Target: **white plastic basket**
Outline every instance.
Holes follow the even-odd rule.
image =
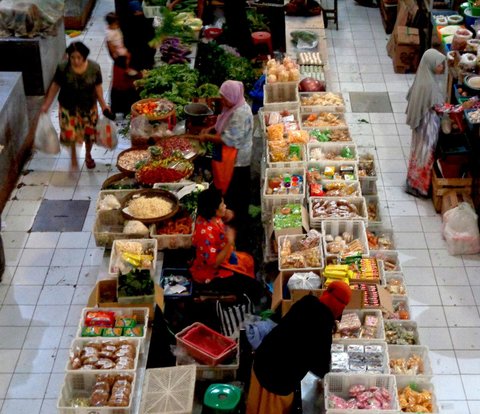
[[[385,273],[396,272],[394,273],[403,272],[400,263],[399,257],[397,251],[392,250],[390,251],[371,251],[370,257],[375,257],[379,260],[383,260],[384,264]]]
[[[434,386],[431,381],[428,377],[416,376],[396,376],[397,389],[399,394],[404,388],[410,384],[415,384],[416,389],[419,391],[429,391],[432,395],[432,413],[440,413],[440,410],[437,404],[437,400]]]
[[[81,339],[88,338],[86,339],[99,338],[105,339],[108,337],[82,337],[82,330],[85,326],[85,323],[84,323],[87,312],[92,311],[109,311],[114,312],[116,317],[131,318],[135,318],[138,326],[143,326],[143,337],[126,337],[122,336],[116,338],[126,339],[130,339],[135,338],[140,340],[140,346],[139,352],[143,354],[147,334],[149,317],[149,308],[140,308],[130,307],[120,308],[122,307],[114,308],[101,308],[83,308],[81,315],[76,337]]]
[[[186,365],[182,366],[150,369],[146,370],[139,413],[142,414],[155,414],[159,413],[170,414],[188,414],[192,413],[195,387],[196,371],[195,365]]]
[[[140,239],[144,237],[143,235],[123,232],[125,220],[120,210],[110,210],[106,211],[97,211],[94,225],[93,232],[97,246],[103,246],[106,248],[111,248],[114,240],[121,239]]]
[[[371,205],[375,208],[376,208],[376,216],[373,220],[369,218],[368,220],[369,226],[381,225],[382,223],[382,217],[380,201],[378,196],[374,195],[364,195],[367,207],[367,213],[368,211],[368,206]]]
[[[405,279],[402,273],[398,273],[390,272],[389,273],[385,275],[385,281],[387,289],[388,289],[389,282],[393,279],[395,279],[399,281],[403,286],[404,293],[397,293],[393,291],[393,292],[389,290],[392,295],[398,296],[403,298],[407,298],[408,294],[408,291],[405,283]]]
[[[374,177],[362,176],[360,174],[359,179],[362,190],[363,195],[376,195],[378,194],[377,183],[377,177]]]
[[[389,336],[386,329],[390,326],[397,327],[402,327],[407,329],[413,331],[413,338],[415,343],[411,344],[404,344],[407,345],[420,345],[420,341],[419,336],[417,324],[415,321],[405,320],[388,320],[384,322],[385,334],[385,341],[390,345],[405,345],[402,343],[398,343],[398,340],[393,341]]]
[[[353,341],[341,339],[334,339],[332,344],[339,344],[344,345],[346,353],[348,345],[359,345],[366,346],[373,345],[381,347],[383,360],[382,361],[381,374],[390,374],[389,361],[389,355],[387,351],[387,346],[386,342],[379,342],[367,340],[362,340],[360,339]],[[378,375],[378,372],[373,372],[366,370],[368,371],[362,371],[361,374],[376,375]],[[361,373],[349,371],[342,373],[357,375]],[[340,371],[336,371],[336,373],[340,373]]]
[[[345,104],[341,93],[325,92],[300,92],[300,106],[301,112],[305,112],[309,113],[316,112],[345,112]],[[311,97],[318,96],[320,99],[320,101],[326,97],[326,95],[334,95],[341,99],[342,104],[335,105],[327,104],[328,103],[311,105],[304,104],[304,100]]]
[[[400,303],[403,303],[403,305],[409,316],[409,319],[400,319],[394,314],[396,313],[390,314],[385,313],[384,315],[384,319],[387,320],[400,320],[398,321],[407,320],[405,321],[411,320],[411,316],[408,297],[406,296],[395,295],[391,295],[392,301],[392,305],[394,309],[395,310]]]
[[[147,270],[150,270],[152,278],[155,278],[156,271],[157,253],[157,239],[134,239],[130,240],[128,239],[126,240],[120,240],[123,242],[136,242],[142,244],[142,251],[146,251],[146,249],[152,250],[153,254],[152,266]],[[119,268],[115,264],[117,260],[118,256],[118,249],[117,245],[118,241],[114,239],[112,246],[109,264],[108,274],[113,277],[118,277]]]
[[[305,188],[306,184],[305,177],[305,168],[297,168],[293,169],[289,168],[267,168],[265,171],[265,177],[263,191],[263,197],[267,198],[267,199],[271,198],[275,199],[287,197],[291,196],[301,198],[303,199],[305,196]],[[281,175],[286,175],[284,174],[295,175],[301,175],[303,180],[302,183],[302,190],[297,193],[277,194],[268,194],[267,191],[268,187],[269,179]]]
[[[341,197],[348,199],[352,197],[362,197],[361,189],[358,181],[333,180],[321,180],[320,184],[324,187],[322,188],[326,195],[321,196],[313,196],[310,190],[310,186],[308,186],[307,192],[309,199],[310,197],[321,198],[340,198],[337,196],[327,195],[328,188],[333,188],[337,184],[341,185],[346,187],[353,188],[352,193],[348,195]]]
[[[266,144],[266,148],[267,166],[270,168],[303,168],[306,161],[306,145],[302,144],[297,144],[300,148],[300,159],[297,161],[279,161],[275,162],[271,161],[271,152],[268,141]]]
[[[139,191],[135,189],[131,189],[133,190],[103,190],[99,191],[99,194],[97,198],[96,205],[96,209],[95,209],[98,213],[100,202],[108,195],[113,195],[119,202],[121,205],[124,198],[134,191]]]
[[[319,261],[320,263],[318,267],[295,268],[293,267],[283,267],[281,257],[281,247],[286,239],[290,240],[292,247],[292,253],[296,252],[300,250],[298,246],[299,241],[303,239],[306,235],[287,235],[283,236],[279,236],[278,241],[278,255],[279,271],[291,271],[293,270],[301,272],[308,271],[318,271],[324,267],[324,262],[322,246],[322,241],[321,239],[318,248]]]
[[[285,108],[276,110],[266,109],[264,108],[262,112],[261,111],[261,115],[263,115],[262,119],[261,124],[263,128],[263,133],[268,134],[267,130],[268,126],[271,125],[266,122],[265,117],[269,116],[272,112],[277,112],[288,111],[290,115],[293,115],[294,121],[298,126],[299,131],[301,129],[300,126],[301,125],[300,120],[300,113],[298,107],[295,109],[287,109]],[[281,105],[277,106],[281,108]],[[266,134],[266,136],[268,140],[268,135],[267,136]]]
[[[423,373],[419,374],[421,376],[429,376],[433,375],[432,369],[429,356],[429,351],[428,347],[420,345],[388,345],[388,352],[390,360],[395,359],[407,359],[415,355],[419,356],[423,362],[424,368]],[[390,368],[390,374],[403,377],[409,375],[397,374]],[[415,378],[418,376],[414,376]]]
[[[334,237],[338,236],[345,232],[352,234],[353,240],[358,239],[363,247],[363,255],[368,257],[369,253],[368,242],[367,240],[364,222],[360,221],[346,220],[334,220],[336,221],[325,220],[322,224],[322,231],[323,245],[325,257],[330,256],[337,256],[334,254],[332,254],[327,251],[327,242],[325,241],[325,237],[330,234]]]
[[[340,112],[318,111],[309,113],[305,112],[301,112],[301,125],[302,129],[309,130],[314,129],[325,130],[329,130],[342,129],[348,127],[345,117],[344,113]],[[328,125],[314,126],[307,122],[308,117],[313,114],[319,114],[322,113],[329,113],[335,116],[338,120],[338,125]]]
[[[152,224],[149,228],[150,234],[150,238],[156,240],[158,250],[171,249],[186,249],[192,247],[192,239],[195,226],[195,221],[196,220],[192,219],[192,229],[190,234],[175,234],[171,235],[165,234],[157,235],[156,224]]]
[[[395,246],[394,233],[392,229],[387,229],[380,226],[372,226],[368,225],[370,226],[365,230],[369,231],[378,237],[383,236],[387,237],[390,241],[390,248],[384,249],[385,248],[380,248],[380,246],[377,248],[373,248],[369,246],[370,247],[370,251],[389,251],[394,250],[397,248]]]
[[[356,313],[358,316],[363,326],[363,324],[366,316],[371,315],[377,317],[378,321],[376,336],[375,338],[369,338],[364,340],[376,343],[379,341],[385,341],[385,334],[383,318],[381,311],[376,309],[346,309],[342,314]],[[336,339],[340,339],[348,343],[353,343],[362,338],[334,338]]]
[[[309,212],[310,226],[316,228],[320,226],[322,222],[327,220],[331,221],[336,220],[355,220],[367,222],[368,218],[366,208],[365,199],[362,197],[338,198],[326,198],[312,197],[308,199]],[[358,212],[358,216],[349,218],[333,216],[322,217],[315,214],[314,208],[317,202],[330,201],[337,201],[339,200],[345,200],[352,204],[356,207]]]
[[[336,161],[344,163],[344,162],[353,161],[358,162],[358,156],[356,144],[347,142],[346,143],[338,142],[315,142],[309,141],[307,148],[307,158],[308,162],[323,162]],[[335,159],[336,160],[318,159],[312,158],[311,151],[317,148],[321,149],[323,153],[332,153],[338,156],[345,147],[349,148],[352,154],[353,154],[353,158]]]
[[[340,168],[343,166],[353,167],[353,173],[354,177],[353,180],[344,180],[347,181],[358,181],[358,174],[357,163],[354,161],[343,161],[325,160],[322,161],[309,161],[307,164],[307,172],[311,169],[319,170],[322,175],[322,180],[328,181],[329,180],[343,180],[343,178],[328,178],[323,175],[326,167],[334,167],[336,173],[340,173]]]
[[[94,338],[89,338],[73,339],[70,349],[73,353],[77,348],[81,350],[84,348],[87,343],[103,343],[108,342],[114,344],[120,341],[125,341],[125,339],[116,337],[111,338],[101,337],[92,337]],[[128,369],[118,370],[114,369],[110,370],[106,370],[100,369],[90,371],[99,374],[106,373],[112,373],[118,371],[133,373],[135,372],[138,366],[139,355],[140,349],[140,339],[136,338],[129,338],[127,341],[135,346],[134,369]],[[81,369],[73,369],[70,359],[68,359],[65,370],[67,373],[70,372],[76,373],[81,372],[85,372]]]
[[[264,87],[264,110],[271,110],[271,108],[276,108],[272,110],[275,110],[279,107],[278,104],[285,104],[286,109],[290,109],[294,107],[299,108],[299,101],[298,82],[285,82],[281,83],[265,84]]]
[[[57,412],[60,414],[132,414],[133,399],[135,395],[136,379],[136,374],[127,373],[133,376],[132,388],[132,392],[130,396],[130,404],[126,407],[111,407],[107,406],[101,407],[70,407],[70,401],[75,398],[89,398],[96,382],[97,371],[82,371],[84,372],[66,373],[59,398],[57,402]],[[110,373],[115,376],[115,371]]]
[[[350,135],[348,127],[337,127],[333,128],[334,127],[330,128],[332,132],[331,136],[332,140],[324,142],[327,143],[345,143],[345,144],[354,142],[353,141],[351,135]],[[313,131],[317,129],[320,131],[325,131],[325,129],[319,128],[308,128],[307,131],[309,131],[310,137],[310,142],[315,143],[323,143],[322,141],[318,141],[318,140],[312,133]],[[348,139],[342,140],[335,140],[335,133],[344,135],[349,138]]]
[[[335,395],[343,398],[347,400],[349,399],[349,389],[355,385],[362,385],[366,387],[381,387],[387,389],[391,398],[391,410],[378,410],[380,413],[389,414],[397,413],[399,409],[399,406],[397,394],[397,388],[395,376],[391,375],[361,375],[334,373],[327,373],[324,378],[324,386],[325,406],[328,413],[337,414],[344,412],[344,410],[332,409],[329,404],[329,400],[330,396]],[[356,413],[360,410],[349,410],[348,412]]]

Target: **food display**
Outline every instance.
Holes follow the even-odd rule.
[[[363,299],[363,307],[368,307],[372,308],[375,307],[375,308],[380,306],[380,300],[377,285],[373,284],[359,283],[351,283],[351,288],[356,290],[360,290],[364,292]]]
[[[290,33],[292,43],[299,49],[311,49],[316,47],[318,43],[318,35],[314,32],[306,30],[295,30]]]
[[[176,156],[178,158],[185,158],[190,159],[201,151],[198,141],[194,141],[184,137],[180,136],[173,136],[169,137],[165,137],[156,141],[156,147],[160,148],[162,157],[167,158]]]
[[[120,153],[117,159],[117,166],[122,170],[134,174],[136,170],[136,165],[140,162],[144,162],[150,160],[150,151],[147,149],[134,149],[128,150]]]
[[[281,242],[280,246],[279,257],[280,269],[286,269],[313,268],[321,268],[323,263],[320,246],[321,238],[321,234],[315,230],[311,230],[304,236],[292,236],[294,237],[285,236]]]
[[[165,159],[153,161],[146,163],[139,167],[135,174],[135,178],[142,184],[147,186],[151,186],[157,183],[164,183],[177,182],[190,176],[193,171],[193,165],[191,162],[184,159],[179,159],[174,157],[170,157]]]
[[[149,232],[149,229],[141,222],[137,220],[128,220],[124,222],[123,234],[124,233],[125,234],[143,236],[148,236]]]
[[[275,208],[273,214],[273,226],[275,230],[290,228],[302,228],[302,206],[299,204],[287,204],[282,206]]]
[[[415,390],[415,383],[407,386],[398,392],[399,402],[402,412],[419,413],[433,413],[432,393],[426,390],[420,391]]]
[[[347,199],[340,199],[336,200],[328,199],[314,199],[312,202],[312,216],[319,219],[340,218],[347,219],[362,218],[361,214],[362,213],[358,211],[358,207]]]
[[[104,341],[92,341],[81,344],[77,344],[70,352],[70,369],[75,370],[130,370],[135,369],[135,361],[137,348],[136,343],[131,340],[106,340]]]
[[[269,83],[283,82],[294,81],[298,81],[300,77],[298,66],[291,58],[285,57],[282,62],[277,61],[274,59],[268,59],[266,67],[266,82]]]
[[[397,375],[420,375],[424,374],[424,362],[422,358],[418,355],[412,352],[407,358],[390,358],[390,365],[391,373]]]
[[[321,183],[315,182],[309,182],[309,191],[310,197],[343,197],[360,196],[361,192],[357,184],[358,183],[349,183],[342,181],[326,181]]]
[[[309,131],[311,141],[326,142],[348,142],[352,141],[349,133],[348,129],[322,130],[317,129],[313,129]]]
[[[385,321],[385,331],[386,341],[388,344],[407,345],[416,345],[418,336],[415,327],[402,324],[396,323],[392,321]]]
[[[147,99],[134,103],[132,107],[133,111],[138,115],[144,115],[151,119],[156,119],[164,117],[170,113],[171,111],[175,109],[175,105],[171,102],[164,99],[155,99],[153,100]]]
[[[352,147],[345,146],[337,150],[320,147],[315,147],[310,149],[309,156],[309,161],[317,161],[330,160],[341,161],[350,160],[354,159],[355,155],[351,148]]]
[[[378,204],[379,203],[375,200],[368,200],[367,202],[367,206],[368,220],[371,221],[379,221]]]
[[[380,272],[377,261],[373,258],[362,258],[359,256],[353,256],[349,257],[332,260],[337,263],[329,263],[325,268],[323,274],[326,279],[324,285],[327,286],[334,280],[340,280],[346,283],[353,283],[363,281],[367,283],[380,283]]]
[[[150,196],[140,195],[140,196],[132,198],[127,204],[124,210],[127,214],[138,219],[152,219],[164,217],[172,213],[175,209],[174,203],[169,199],[159,196]]]
[[[156,225],[156,234],[158,235],[193,234],[193,220],[189,212],[185,209],[181,209],[175,216]]]
[[[303,145],[295,143],[290,143],[287,141],[278,140],[274,141],[270,141],[268,144],[269,154],[269,162],[295,162],[303,160],[303,156],[304,150]]]
[[[118,280],[118,288],[117,290],[119,303],[122,299],[131,297],[146,296],[152,296],[154,293],[154,283],[150,271],[142,269],[134,269],[127,273],[119,275]]]
[[[480,123],[480,109],[476,109],[478,110],[473,110],[469,112],[467,112],[468,119],[471,124],[476,123],[474,124]]]
[[[375,257],[383,262],[384,268],[386,272],[398,272],[400,271],[400,267],[398,263],[398,259],[396,256],[392,256],[390,255],[386,252],[375,252]]]
[[[396,277],[395,276],[387,278],[387,282],[386,285],[387,289],[391,294],[396,295],[406,295],[406,290],[404,282],[402,277],[400,276]]]
[[[385,373],[386,361],[386,355],[385,351],[381,345],[373,344],[349,344],[333,343],[331,347],[331,372],[360,373],[365,372],[381,374]]]
[[[392,238],[388,234],[377,231],[367,230],[367,237],[369,245],[369,250],[393,250],[393,242]]]
[[[322,60],[321,53],[319,52],[302,52],[298,53],[298,64],[300,65],[304,65],[321,66],[324,64]]]
[[[410,320],[410,314],[408,308],[407,302],[404,300],[393,300],[392,303],[393,309],[393,313],[388,312],[384,315],[385,319]]]
[[[370,387],[368,388],[363,385],[354,385],[349,388],[348,395],[349,399],[347,400],[332,393],[328,398],[328,408],[333,409],[347,409],[370,410],[388,410],[394,408],[394,402],[388,390],[382,387]]]
[[[373,155],[369,154],[361,154],[359,157],[359,161],[358,165],[359,175],[361,177],[371,177],[376,176],[376,173],[374,165],[374,159]]]
[[[294,195],[303,194],[303,175],[299,174],[292,174],[286,173],[272,176],[267,178],[267,185],[265,190],[267,195]]]
[[[115,240],[113,246],[109,272],[112,274],[124,274],[135,268],[154,270],[154,249],[153,244],[148,244],[132,240]]]
[[[143,335],[144,326],[137,324],[137,321],[135,317],[127,317],[121,314],[119,315],[112,311],[106,311],[94,310],[86,312],[83,322],[82,323],[81,336],[84,337],[95,337],[99,336],[108,337],[119,337],[123,336],[142,337]]]
[[[326,252],[333,255],[348,256],[361,254],[365,253],[365,249],[360,239],[354,239],[352,233],[348,232],[344,232],[340,235],[334,236],[331,234],[326,234],[325,237]]]
[[[368,339],[374,339],[378,338],[378,332],[381,327],[381,321],[377,315],[373,314],[365,314],[362,321],[356,312],[344,312],[341,319],[337,324],[337,330],[332,337],[337,338],[345,338]]]
[[[349,164],[341,164],[323,165],[309,166],[307,173],[307,178],[308,182],[318,182],[322,180],[356,180],[355,169],[355,165],[351,163]]]
[[[344,101],[341,95],[336,94],[329,92],[324,93],[313,93],[307,96],[301,96],[301,106],[327,106],[331,107],[344,106]]]
[[[266,128],[269,141],[270,140],[275,140],[282,139],[288,131],[295,131],[299,129],[299,125],[298,120],[296,115],[287,110],[279,112],[278,111],[266,112],[264,115],[264,121]],[[308,134],[305,133],[307,137],[301,142],[306,142]]]
[[[302,121],[303,127],[315,128],[316,127],[345,127],[346,125],[345,121],[341,117],[340,115],[328,112],[321,112],[319,113],[313,113],[306,116]]]
[[[119,201],[116,196],[112,194],[108,194],[99,200],[97,207],[98,211],[103,211],[116,210],[121,208],[121,205]]]

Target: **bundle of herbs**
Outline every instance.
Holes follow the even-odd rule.
[[[154,294],[154,283],[151,277],[150,270],[145,270],[135,269],[124,275],[119,274],[118,279],[118,297],[148,296]]]
[[[192,28],[176,18],[178,13],[172,11],[165,7],[161,11],[162,16],[160,25],[156,29],[154,38],[149,43],[150,46],[155,48],[162,44],[165,38],[170,37],[176,37],[185,43],[192,43],[196,41],[194,30]]]

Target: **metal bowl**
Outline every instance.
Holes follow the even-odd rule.
[[[122,214],[126,220],[137,220],[143,223],[148,224],[159,222],[170,218],[174,216],[178,211],[179,207],[179,201],[176,195],[169,191],[160,189],[145,189],[143,190],[133,191],[126,196],[122,201]],[[130,201],[134,198],[140,197],[142,196],[149,198],[162,198],[168,201],[172,204],[172,210],[165,215],[157,217],[148,218],[136,217],[131,214],[128,210],[128,206]]]
[[[213,114],[213,112],[206,104],[200,103],[191,103],[184,106],[184,111],[188,116],[195,117],[205,117]]]
[[[464,84],[474,91],[479,91],[480,93],[480,76],[478,75],[473,75],[471,76],[467,76],[464,80]]]

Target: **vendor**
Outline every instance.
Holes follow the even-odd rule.
[[[240,297],[245,292],[254,303],[259,303],[263,293],[263,286],[255,279],[253,258],[249,254],[235,251],[235,231],[226,225],[223,220],[227,220],[231,214],[227,209],[220,191],[213,187],[210,188],[200,193],[198,197],[197,219],[196,220],[192,243],[196,250],[194,261],[190,269],[193,280],[198,284],[208,286],[210,290],[233,293]]]
[[[250,106],[245,102],[243,82],[228,80],[220,86],[220,94],[222,101],[222,111],[218,117],[214,128],[216,133],[202,133],[199,139],[208,140],[218,144],[212,164],[214,183],[224,196],[226,204],[233,210],[235,216],[233,225],[240,231],[244,228],[248,219],[248,209],[250,201],[250,167],[252,151],[253,131],[253,116]]]
[[[247,406],[247,414],[286,414],[291,412],[294,396],[294,391],[298,388],[303,377],[310,371],[321,378],[330,370],[332,335],[335,325],[335,319],[340,318],[351,297],[351,290],[347,283],[336,281],[330,284],[327,289],[320,297],[308,295],[293,304],[289,312],[282,318],[280,322],[264,339],[255,354]]]

